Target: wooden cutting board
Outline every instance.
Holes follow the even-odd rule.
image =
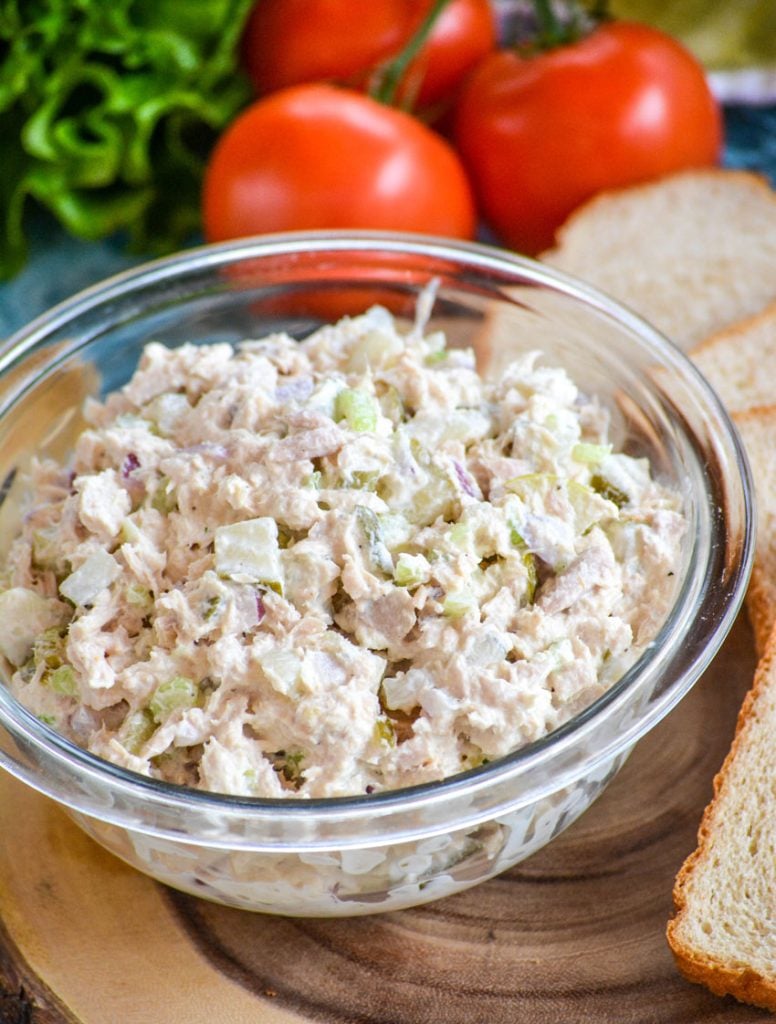
[[[742,620],[705,677],[670,717],[641,742],[616,780],[589,812],[549,847],[507,873],[467,892],[415,910],[348,920],[279,919],[225,908],[166,890],[103,851],[50,802],[4,776],[0,786],[0,1024],[370,1024],[706,1024],[741,1024],[772,1019],[768,1014],[710,994],[678,977],[664,938],[674,874],[693,847],[696,827],[732,734],[736,713],[754,668],[753,638]]]

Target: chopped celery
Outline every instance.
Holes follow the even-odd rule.
[[[356,432],[375,431],[377,424],[378,412],[375,399],[365,392],[358,389],[345,388],[338,393],[334,405],[334,419],[339,420],[345,420],[349,428]]]
[[[151,507],[165,516],[178,509],[178,504],[173,482],[167,477],[162,477],[158,485],[151,498]]]
[[[221,527],[215,531],[215,566],[219,575],[235,579],[239,582],[260,582],[282,592],[282,573],[277,523],[270,517],[261,517]]]
[[[64,664],[44,674],[42,681],[55,692],[64,696],[75,697],[79,695],[79,690],[77,678],[74,670],[71,665]]]
[[[397,585],[411,587],[427,582],[430,577],[431,571],[429,563],[423,555],[416,555],[401,553],[398,558],[394,570],[394,579]]]
[[[101,549],[94,552],[72,573],[59,585],[60,594],[77,606],[89,606],[101,592],[110,586],[121,573],[121,569],[115,558],[106,551]]]
[[[598,444],[583,442],[578,442],[573,447],[571,451],[571,457],[576,461],[584,464],[595,465],[601,462],[612,450],[612,444]]]
[[[450,618],[460,618],[469,613],[478,611],[478,604],[476,598],[470,591],[463,590],[449,592],[445,597],[442,606],[444,615]]]
[[[131,713],[126,717],[119,732],[119,740],[128,752],[134,755],[138,755],[143,746],[155,732],[156,726],[152,713],[149,709],[142,709]]]
[[[63,606],[58,602],[43,597],[35,591],[20,587],[15,587],[0,593],[0,651],[14,666],[21,666],[29,659],[35,640],[48,629],[60,625],[65,617]]]
[[[186,710],[195,706],[199,694],[197,684],[191,679],[184,676],[176,676],[159,684],[149,702],[148,709],[156,722],[160,723],[164,721],[176,710]]]
[[[303,486],[310,489],[317,490],[321,489],[322,473],[318,470],[314,470],[303,482]]]
[[[369,560],[373,567],[389,575],[393,575],[393,560],[384,540],[379,520],[374,512],[364,506],[358,505],[355,510],[356,520],[366,540]]]

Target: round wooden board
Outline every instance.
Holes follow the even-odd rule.
[[[676,972],[664,936],[674,875],[693,846],[698,822],[732,735],[736,713],[755,666],[751,633],[740,621],[712,668],[675,712],[639,744],[624,769],[593,808],[549,847],[506,874],[458,896],[410,911],[350,920],[280,919],[228,909],[166,890],[101,850],[51,803],[5,777],[0,788],[0,1024],[256,1024],[288,1024],[313,1021],[331,1024],[580,1024],[584,1022],[627,1024],[742,1024],[770,1019],[768,1014],[710,994],[684,981]]]

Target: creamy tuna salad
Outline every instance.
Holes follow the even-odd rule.
[[[472,351],[445,348],[444,335],[425,331],[422,313],[415,325],[400,325],[382,308],[295,339],[281,333],[239,345],[147,346],[135,375],[123,389],[85,407],[87,423],[67,466],[41,460],[31,466],[24,524],[8,555],[0,598],[0,646],[16,697],[46,723],[95,754],[144,775],[206,790],[258,797],[328,797],[368,793],[437,780],[502,756],[550,732],[604,692],[653,640],[673,600],[684,524],[679,497],[651,478],[649,462],[611,450],[606,411],[536,352],[520,357],[493,383],[480,378]]]

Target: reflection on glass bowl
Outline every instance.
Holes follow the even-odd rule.
[[[443,326],[452,345],[472,345],[494,373],[509,351],[543,348],[548,361],[565,367],[579,386],[609,407],[617,446],[648,457],[659,479],[680,492],[689,526],[674,604],[655,642],[608,692],[553,733],[501,759],[439,782],[367,796],[312,800],[265,800],[223,796],[174,786],[127,771],[75,747],[25,710],[0,685],[0,766],[67,808],[82,828],[121,858],[176,888],[235,906],[282,914],[334,916],[398,909],[446,896],[501,872],[542,847],[583,812],[617,772],[635,742],[668,713],[704,670],[728,631],[741,602],[752,560],[752,504],[749,471],[737,437],[713,393],[687,360],[645,323],[604,296],[554,271],[494,249],[411,236],[306,234],[277,236],[196,250],[120,275],[77,296],[15,335],[0,354],[0,480],[5,481],[0,536],[11,537],[20,513],[18,474],[34,454],[65,458],[79,425],[79,408],[86,395],[104,395],[129,380],[145,343],[236,341],[282,329],[298,337],[344,312],[360,312],[378,299],[399,317],[413,317],[418,293],[434,278],[439,284],[430,327]]]

